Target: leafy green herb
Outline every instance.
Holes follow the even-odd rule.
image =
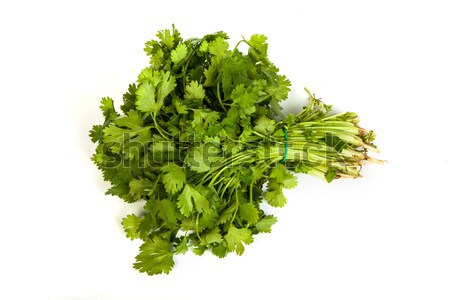
[[[222,258],[232,251],[240,256],[256,234],[270,232],[277,219],[260,208],[263,201],[274,207],[283,207],[287,201],[282,189],[294,188],[297,184],[295,173],[307,173],[322,177],[329,182],[337,178],[346,177],[357,178],[364,162],[382,162],[368,157],[367,152],[376,149],[372,142],[375,136],[373,132],[360,128],[358,116],[353,113],[332,114],[330,108],[308,91],[309,105],[296,114],[283,117],[279,103],[287,98],[291,84],[268,59],[267,37],[257,34],[240,42],[230,50],[224,31],[206,35],[202,38],[182,39],[179,32],[174,28],[158,32],[157,39],[146,43],[145,51],[150,57],[150,66],[143,70],[124,96],[121,111],[116,111],[112,98],[102,98],[100,108],[105,118],[103,125],[95,125],[90,132],[91,141],[98,144],[92,159],[102,172],[105,180],[111,182],[111,188],[105,193],[118,196],[127,202],[142,201],[145,213],[140,216],[128,215],[121,221],[128,238],[143,240],[134,268],[151,275],[170,272],[174,264],[173,255],[186,253],[190,249],[199,256],[207,250]],[[244,45],[249,50],[245,53],[239,49]]]

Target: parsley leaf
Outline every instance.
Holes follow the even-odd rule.
[[[267,116],[261,116],[256,120],[254,129],[259,132],[263,134],[269,135],[275,131],[275,121],[266,117]]]
[[[186,216],[190,216],[193,211],[194,207],[196,211],[200,213],[203,212],[207,212],[209,209],[209,203],[207,199],[193,187],[188,184],[186,184],[184,188],[182,193],[178,196],[178,206],[182,214]]]
[[[219,61],[228,56],[229,55],[229,51],[228,49],[229,45],[225,40],[224,38],[219,36],[214,41],[210,43],[208,49],[210,53],[216,57]]]
[[[161,107],[161,103],[157,104],[156,101],[156,89],[154,85],[148,81],[147,81],[140,85],[136,92],[137,98],[136,105],[139,110],[143,112],[150,112],[154,113],[158,111]]]
[[[205,239],[208,244],[218,243],[222,243],[223,241],[222,234],[221,236],[220,229],[217,227],[216,226],[213,230],[205,235]]]
[[[171,72],[166,72],[162,74],[161,81],[162,79],[160,86],[158,86],[157,96],[158,102],[162,105],[165,98],[166,97],[173,91],[176,86],[175,79],[170,73]]]
[[[268,188],[264,195],[264,197],[271,206],[276,207],[283,207],[286,203],[287,198],[283,195],[282,190],[282,185],[278,183],[275,181],[271,180],[270,182],[269,180]]]
[[[196,81],[192,81],[186,86],[185,99],[194,100],[203,100],[205,96],[205,91],[202,86],[201,84],[200,84]]]
[[[133,214],[126,216],[122,221],[122,225],[126,233],[126,236],[132,240],[140,237],[139,232],[139,227],[141,220],[142,219],[138,217]]]
[[[102,110],[103,115],[105,118],[105,120],[114,120],[118,115],[114,107],[113,100],[109,97],[104,97],[103,99],[102,97],[100,109]]]
[[[187,56],[188,52],[187,48],[185,44],[179,44],[176,48],[171,51],[171,58],[172,62],[176,65],[178,64]]]
[[[183,169],[172,162],[169,162],[167,165],[162,168],[163,172],[162,180],[164,184],[166,189],[168,193],[174,194],[177,192],[181,190],[186,181],[186,177],[185,173]]]
[[[259,214],[257,208],[251,203],[246,203],[239,206],[239,214],[242,218],[244,220],[249,224],[256,224],[259,218]]]
[[[141,272],[145,272],[149,275],[152,275],[164,273],[169,273],[174,265],[173,256],[174,253],[171,251],[171,243],[158,237],[154,237],[154,238],[143,243],[140,248],[140,253],[136,257],[136,262],[133,267],[137,269]]]
[[[250,230],[245,228],[237,228],[233,225],[231,225],[227,233],[224,238],[227,243],[229,252],[230,251],[235,251],[238,255],[242,255],[245,249],[243,244],[249,244],[253,242],[253,238]]]
[[[264,218],[257,222],[255,226],[258,231],[261,232],[270,233],[272,225],[276,223],[277,221],[276,217],[270,215],[265,217]]]

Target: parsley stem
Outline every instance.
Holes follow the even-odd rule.
[[[227,110],[224,106],[222,101],[220,87],[220,82],[218,82],[216,86],[217,96],[220,105],[224,111],[228,111]]]
[[[249,199],[250,203],[253,203],[253,186],[254,182],[252,179],[249,189]]]
[[[228,188],[235,179],[235,177],[231,177],[223,188],[221,192],[220,196],[222,199],[224,195]]]
[[[239,201],[238,194],[235,190],[234,192],[235,198],[236,199],[235,204],[235,208],[231,221],[230,219],[230,224],[229,226],[230,228],[233,223],[237,214],[240,204]]]
[[[198,237],[201,242],[206,244],[206,243],[201,237],[199,233],[199,225],[198,227],[200,213],[197,213],[196,220],[196,225],[195,229],[197,237]]]
[[[244,42],[248,43],[247,42],[245,39],[241,39],[243,40],[238,41],[231,53],[230,56],[230,57],[232,56],[237,52],[238,48],[238,46],[242,43],[240,42]]]
[[[169,140],[169,138],[162,132],[166,132],[164,133],[168,134],[165,130],[160,127],[156,120],[155,114],[152,114],[152,117],[154,121],[155,127],[157,130],[161,135],[164,139]]]

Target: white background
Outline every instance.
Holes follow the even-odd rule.
[[[449,10],[444,1],[228,1],[2,1],[0,5],[0,102],[1,148],[0,255],[0,299],[280,299],[450,299],[450,254],[449,97],[450,79]],[[233,255],[221,261],[209,254],[199,257],[190,254],[176,257],[176,266],[170,275],[149,277],[131,268],[140,243],[127,240],[119,224],[123,216],[138,209],[140,205],[127,205],[117,198],[103,195],[108,186],[90,160],[94,147],[88,139],[88,130],[101,120],[98,101],[105,95],[118,100],[148,61],[142,50],[146,41],[154,37],[157,30],[168,28],[173,22],[186,38],[220,30],[228,32],[233,42],[254,32],[269,35],[270,58],[296,86],[286,106],[292,111],[306,103],[303,87],[308,87],[338,110],[352,110],[359,114],[363,125],[378,132],[377,143],[382,152],[378,157],[390,161],[385,166],[366,166],[363,179],[334,181],[331,185],[310,176],[300,176],[299,187],[287,192],[289,204],[275,212],[279,220],[271,234],[260,235],[241,258]]]

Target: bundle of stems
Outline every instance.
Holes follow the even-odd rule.
[[[295,115],[289,115],[283,120],[276,123],[274,133],[269,135],[253,130],[245,143],[244,150],[225,159],[222,163],[211,168],[208,172],[194,177],[194,183],[216,187],[222,197],[227,190],[235,190],[241,185],[238,168],[234,172],[238,177],[229,176],[225,177],[221,176],[226,171],[232,170],[237,166],[247,168],[257,168],[263,174],[260,180],[265,181],[270,178],[270,171],[276,164],[284,164],[288,170],[315,175],[324,178],[329,182],[338,178],[356,178],[361,177],[360,172],[363,165],[367,163],[374,163],[383,164],[385,161],[370,157],[368,151],[379,153],[379,150],[372,143],[376,134],[359,126],[359,118],[355,113],[351,112],[336,114],[331,114],[331,106],[325,104],[314,96],[305,88],[309,96],[309,105]]]

